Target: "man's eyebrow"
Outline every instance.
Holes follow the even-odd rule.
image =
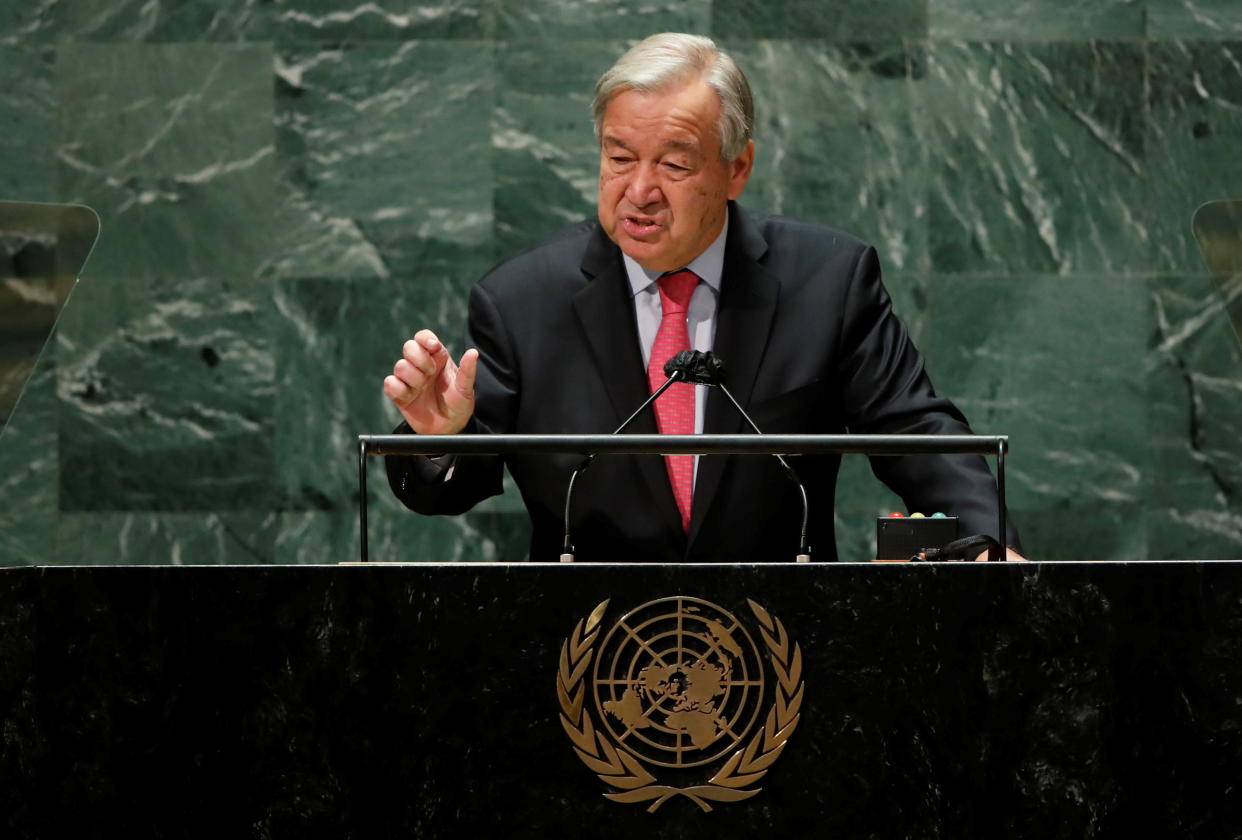
[[[626,143],[616,136],[604,134],[602,141],[602,145],[611,146],[618,146],[628,151],[631,149]]]
[[[665,145],[667,148],[696,154],[700,151],[700,147],[698,143],[693,141],[669,140]]]
[[[685,152],[693,154],[700,154],[700,146],[697,142],[682,140],[669,140],[664,145],[665,149]],[[606,146],[616,146],[628,151],[632,151],[631,147],[618,137],[605,134],[602,139],[601,145]]]

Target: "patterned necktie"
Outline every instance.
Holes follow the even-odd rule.
[[[648,372],[649,385],[652,393],[668,379],[663,370],[666,361],[680,351],[691,349],[687,325],[687,311],[690,299],[700,278],[692,272],[684,270],[661,276],[657,281],[661,300],[662,318],[651,350]],[[679,382],[674,384],[656,401],[655,410],[659,431],[663,434],[692,434],[695,430],[695,385]],[[688,531],[691,511],[694,463],[694,455],[666,455],[665,459],[667,470],[684,529]]]

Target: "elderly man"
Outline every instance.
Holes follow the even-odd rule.
[[[612,430],[663,381],[662,364],[679,349],[712,350],[727,366],[727,385],[766,433],[970,433],[965,420],[951,403],[935,394],[903,326],[892,312],[873,249],[839,230],[749,213],[736,203],[751,173],[754,156],[752,99],[747,80],[731,59],[705,37],[665,33],[650,37],[626,53],[598,82],[593,106],[601,159],[597,219],[573,225],[498,266],[478,283],[470,296],[467,349],[457,364],[437,335],[422,329],[407,343],[383,389],[405,418],[399,430],[420,433],[604,433]],[[573,520],[578,559],[608,561],[729,561],[790,560],[796,552],[801,508],[797,491],[772,458],[749,456],[607,457],[597,460],[575,487]],[[982,458],[962,456],[873,459],[873,470],[913,508],[958,515],[965,533],[989,533],[997,520],[993,479]],[[501,490],[501,458],[388,458],[391,488],[407,506],[424,513],[459,513]],[[536,455],[505,458],[533,521],[532,560],[557,559],[567,481],[579,457]],[[639,418],[634,432],[741,432],[743,423],[719,392],[678,383],[657,401],[655,415]],[[833,512],[838,456],[796,459],[811,505],[810,539],[819,560],[835,559]]]

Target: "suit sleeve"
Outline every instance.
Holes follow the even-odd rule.
[[[876,252],[870,247],[863,250],[855,266],[846,298],[838,374],[843,385],[843,410],[850,432],[870,434],[973,434],[963,414],[948,400],[936,394],[924,367],[924,362],[892,308],[888,294],[882,285]],[[959,454],[899,457],[871,457],[872,472],[902,498],[909,511],[938,512],[959,516],[962,534],[996,534],[998,515],[996,484],[984,458]],[[1019,537],[1010,518],[1006,543],[1019,548]]]
[[[501,493],[503,489],[503,459],[499,456],[460,456],[431,459],[419,456],[386,456],[386,466],[390,486],[395,495],[409,508],[423,514],[458,514],[466,511],[482,500]],[[475,412],[462,434],[506,433],[512,428],[518,400],[516,359],[509,336],[494,301],[482,285],[475,285],[470,294],[466,347],[476,347],[480,353],[476,390]],[[393,432],[399,434],[414,433],[403,423]]]

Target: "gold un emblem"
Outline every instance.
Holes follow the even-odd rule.
[[[604,796],[619,803],[651,802],[648,811],[681,794],[708,812],[712,802],[741,801],[761,792],[757,785],[780,754],[796,726],[803,697],[802,658],[799,646],[791,641],[780,621],[755,602],[748,599],[774,680],[765,679],[764,659],[748,628],[727,610],[701,598],[678,596],[651,601],[625,614],[599,638],[609,600],[601,603],[577,625],[562,646],[557,681],[561,720],[579,758],[612,789]],[[764,711],[765,688],[772,685],[772,699]]]

